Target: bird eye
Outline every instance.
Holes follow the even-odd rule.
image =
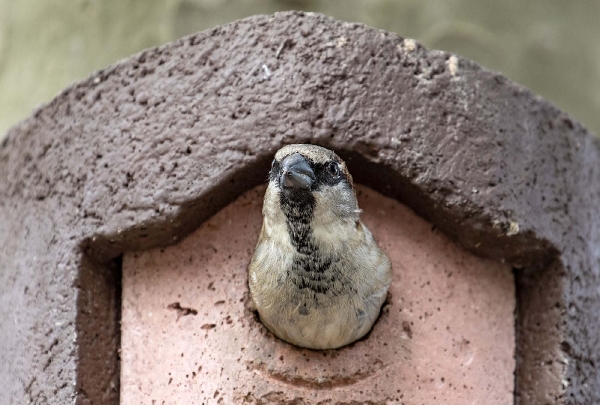
[[[339,174],[339,167],[337,163],[336,162],[332,162],[328,164],[327,169],[328,173],[333,177],[337,177]]]
[[[272,170],[275,166],[277,162],[275,158],[272,162],[271,167]]]

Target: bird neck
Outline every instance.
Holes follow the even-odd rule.
[[[297,251],[304,254],[312,254],[317,250],[311,225],[316,202],[311,192],[296,192],[291,193],[282,192],[280,196],[280,203],[281,209],[285,216],[288,233],[292,244]]]

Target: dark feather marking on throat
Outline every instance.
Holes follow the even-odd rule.
[[[286,223],[292,244],[299,253],[308,255],[313,254],[318,251],[314,238],[311,223],[316,203],[315,199],[311,192],[306,190],[282,190],[280,197],[280,205],[283,212],[286,217]]]
[[[328,270],[341,259],[333,256],[324,256],[316,244],[311,225],[316,201],[310,191],[292,191],[282,190],[280,197],[280,205],[286,218],[286,223],[291,242],[297,252],[295,256],[291,267],[288,271],[288,277],[296,286],[300,290],[312,291],[312,295],[332,293],[338,295],[340,291],[333,291],[336,278],[336,274]]]

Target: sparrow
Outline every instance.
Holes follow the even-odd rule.
[[[321,350],[338,348],[350,344],[367,334],[376,320],[384,303],[391,280],[391,261],[378,246],[372,234],[362,222],[351,175],[344,161],[332,151],[319,146],[304,144],[283,146],[276,154],[272,164],[262,210],[263,223],[256,248],[250,263],[248,281],[252,304],[266,328],[279,338],[300,347]]]

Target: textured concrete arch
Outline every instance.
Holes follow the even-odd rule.
[[[520,269],[518,286],[519,296],[517,395],[527,404],[560,399],[565,403],[593,403],[600,400],[600,325],[600,247],[600,142],[567,115],[498,74],[444,52],[426,50],[412,40],[361,25],[339,22],[314,14],[284,13],[273,16],[258,16],[219,27],[134,56],[69,88],[10,131],[0,146],[0,232],[1,296],[0,403],[67,403],[75,399],[82,403],[118,403],[119,291],[119,257],[123,252],[170,244],[184,236],[242,192],[262,182],[273,154],[282,144],[308,142],[332,148],[347,160],[355,179],[405,203],[475,254],[511,263]]]

